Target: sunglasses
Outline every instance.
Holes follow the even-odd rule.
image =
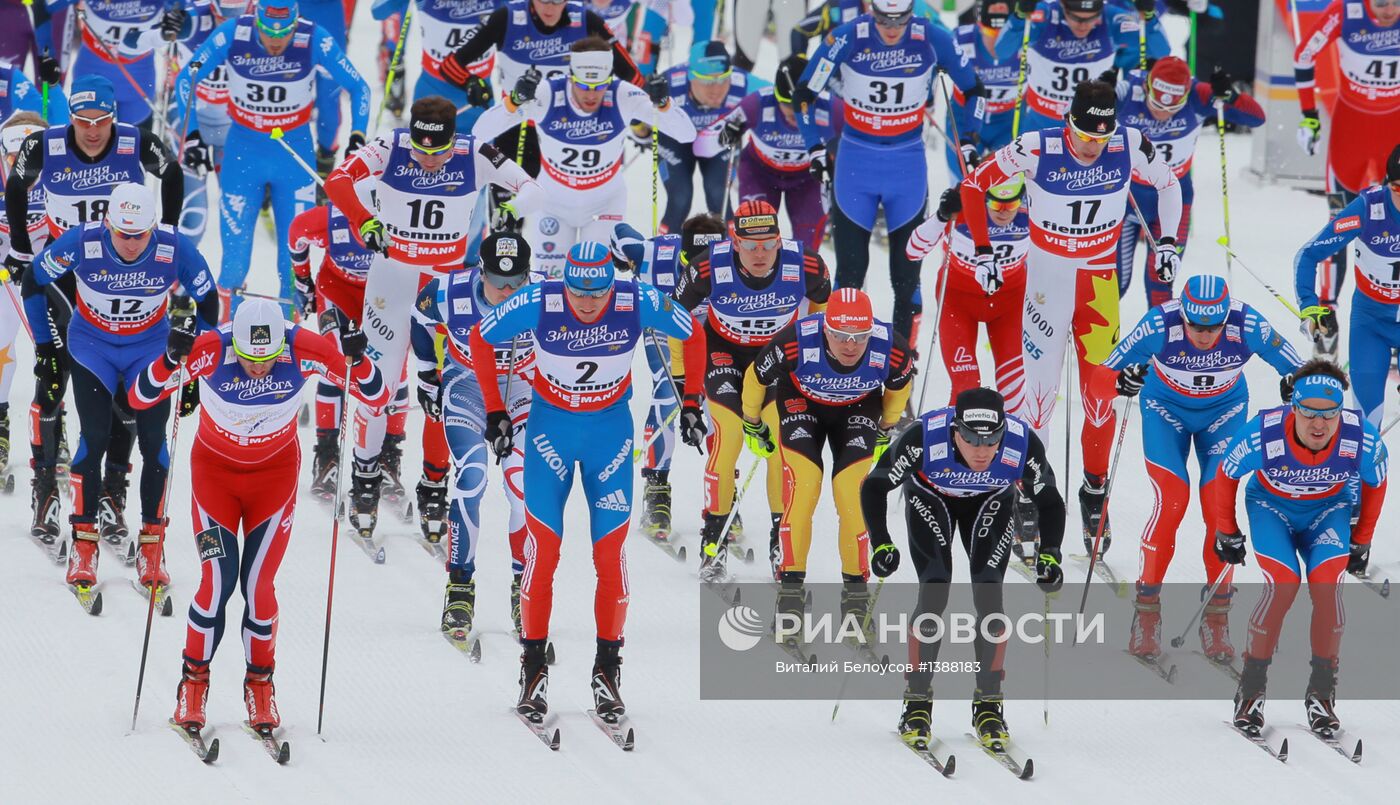
[[[127,232],[111,226],[110,230],[118,239],[125,240],[138,240],[150,234],[150,229],[143,230],[139,232]]]
[[[907,24],[912,17],[912,10],[901,14],[889,15],[876,13],[874,15],[877,26],[883,28],[892,29],[901,27]]]
[[[1388,183],[1389,188],[1394,192],[1400,193],[1400,181],[1393,181]],[[1398,3],[1400,3],[1400,0],[1394,0]]]
[[[1113,135],[1113,131],[1101,135],[1091,134],[1081,131],[1071,123],[1069,127],[1072,133],[1079,141],[1087,143],[1093,142],[1102,143],[1107,142]]]
[[[107,113],[94,118],[84,117],[75,115],[71,118],[73,123],[80,124],[90,127],[95,127],[103,125],[113,121],[115,116],[114,113]]]
[[[599,299],[608,295],[612,291],[611,286],[596,290],[583,290],[575,288],[571,286],[566,286],[569,293],[575,296],[595,299]]]
[[[993,211],[1010,211],[1019,209],[1022,204],[1022,197],[1019,196],[1013,199],[1003,200],[989,197],[987,201],[988,208]]]
[[[1213,325],[1196,324],[1188,321],[1186,325],[1188,329],[1194,332],[1205,333],[1216,333],[1223,329],[1224,323]]]
[[[600,81],[596,82],[587,82],[582,80],[575,76],[570,75],[570,79],[573,84],[583,89],[594,91],[605,88],[612,80],[611,76]]]
[[[1293,405],[1294,411],[1304,418],[1309,419],[1321,418],[1327,420],[1334,419],[1339,416],[1342,410],[1340,405],[1327,408],[1315,408],[1304,405],[1300,402],[1295,402]]]
[[[1371,0],[1370,6],[1374,9],[1383,8],[1400,5],[1400,0]]]
[[[257,26],[260,32],[271,38],[278,39],[285,38],[291,35],[295,30],[294,25],[283,28],[272,28],[264,24],[259,19]]]
[[[780,238],[771,238],[760,240],[743,239],[737,238],[734,241],[735,245],[744,251],[749,252],[753,252],[762,248],[763,251],[770,252],[779,248],[780,242]]]
[[[488,274],[483,272],[482,276],[487,283],[498,289],[507,289],[514,290],[526,284],[528,280],[528,275],[524,274],[516,276],[501,276],[492,274]]]
[[[238,357],[253,363],[266,363],[274,360],[283,354],[285,350],[285,341],[283,346],[274,353],[270,355],[259,357],[251,356],[241,351],[235,342],[233,348],[234,352]]]
[[[956,423],[957,432],[964,441],[971,445],[980,447],[997,445],[1001,442],[1005,427],[1005,420],[992,431],[984,431],[976,430],[962,423]]]
[[[1091,23],[1100,19],[1102,14],[1091,14],[1082,16],[1065,11],[1064,14],[1065,19],[1073,23],[1083,25]]]
[[[423,154],[432,156],[441,154],[453,147],[454,143],[450,142],[441,146],[429,148],[421,145],[411,140],[409,141],[413,150]]]
[[[543,5],[562,5],[568,0],[534,0]]]
[[[704,73],[692,72],[689,74],[692,82],[706,84],[716,84],[729,81],[732,74],[732,68],[719,73]]]
[[[864,343],[871,337],[872,330],[868,329],[861,331],[850,331],[831,328],[827,328],[827,332],[839,343],[845,344]]]

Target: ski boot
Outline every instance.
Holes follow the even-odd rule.
[[[424,478],[417,483],[416,492],[420,529],[424,540],[438,546],[447,530],[447,491],[445,478],[434,483]]]
[[[699,573],[701,580],[707,583],[720,582],[727,576],[727,550],[720,534],[728,515],[721,515],[704,512],[703,517],[704,523],[702,527],[700,553],[701,563]]]
[[[772,523],[770,533],[769,558],[774,580],[780,581],[783,562],[783,555],[781,541],[781,528],[782,514],[771,514]]]
[[[1246,654],[1244,658],[1243,670],[1234,700],[1235,706],[1233,723],[1236,728],[1253,736],[1258,736],[1262,732],[1265,722],[1262,710],[1265,699],[1265,692],[1267,669],[1271,660],[1261,660],[1250,657]]]
[[[324,180],[334,168],[336,164],[336,152],[335,148],[327,149],[318,146],[315,151],[315,166],[317,174]]]
[[[406,496],[406,491],[400,479],[403,434],[390,434],[385,437],[379,460],[381,472],[380,496],[392,504],[400,504]]]
[[[519,635],[523,634],[522,624],[521,603],[522,573],[514,573],[510,591],[511,605],[511,615],[515,633]]]
[[[441,624],[441,630],[455,640],[465,640],[472,628],[476,587],[474,578],[469,578],[464,570],[449,570],[449,579],[446,588]]]
[[[129,529],[125,520],[125,512],[126,494],[128,485],[126,473],[109,470],[103,480],[103,490],[98,505],[97,521],[99,533],[103,541],[113,546],[120,546],[129,538]]]
[[[349,518],[359,537],[363,540],[372,539],[377,522],[377,512],[381,487],[380,473],[378,468],[367,471],[357,462],[352,478]]]
[[[180,726],[188,730],[202,730],[206,723],[206,710],[209,688],[209,665],[197,666],[184,660],[181,679],[177,687],[177,704],[172,720]]]
[[[926,745],[931,735],[931,721],[932,699],[928,692],[916,692],[907,687],[903,699],[904,711],[900,718],[897,729],[904,741],[912,745]]]
[[[774,628],[775,636],[783,643],[794,645],[800,642],[800,628],[795,634],[791,627],[792,623],[800,623],[805,610],[805,572],[783,572],[775,604],[775,621]]]
[[[8,471],[10,452],[10,424],[8,404],[0,404],[0,470],[7,478],[8,488],[12,490],[12,481],[8,480],[13,477]]]
[[[1311,672],[1305,702],[1309,728],[1313,732],[1324,738],[1332,738],[1342,727],[1334,709],[1337,666],[1337,659],[1314,656],[1311,660]]]
[[[276,703],[275,687],[272,678],[272,671],[249,666],[246,671],[244,685],[244,696],[249,726],[260,734],[269,734],[280,725],[280,717]]]
[[[865,580],[858,576],[848,576],[843,573],[843,585],[840,601],[840,608],[843,627],[852,618],[861,632],[860,644],[869,645],[873,642],[873,637],[868,628],[872,598]]]
[[[170,579],[166,569],[161,541],[166,527],[158,524],[143,523],[138,535],[139,549],[137,556],[137,566],[139,583],[148,588],[163,588],[169,585]]]
[[[547,695],[549,668],[546,662],[545,640],[524,642],[521,658],[520,692],[515,712],[535,724],[541,723],[548,712]]]
[[[314,477],[309,491],[315,498],[324,502],[331,502],[336,495],[339,469],[338,462],[339,456],[338,431],[333,429],[318,430],[316,443],[313,452],[312,473]]]
[[[1230,664],[1236,655],[1229,636],[1229,614],[1231,606],[1231,592],[1213,597],[1204,609],[1199,631],[1203,654],[1214,663]],[[1203,588],[1202,594],[1208,593],[1208,588]]]
[[[32,498],[33,520],[30,534],[45,545],[53,545],[59,538],[61,531],[60,517],[61,506],[55,468],[50,467],[35,467],[32,483]]]
[[[979,688],[975,693],[972,705],[972,722],[978,739],[982,745],[995,751],[1000,751],[1009,739],[1009,733],[1003,715],[1003,699],[1000,693],[984,692]]]
[[[73,524],[72,543],[68,558],[66,581],[68,585],[79,588],[90,588],[96,584],[96,572],[99,560],[98,549],[98,536],[94,523]]]
[[[620,640],[616,643],[599,640],[592,674],[591,685],[595,710],[600,718],[607,723],[616,724],[625,714],[625,705],[620,694]]]
[[[1160,586],[1139,585],[1137,594],[1134,604],[1135,612],[1131,629],[1128,651],[1132,655],[1151,660],[1161,655],[1161,607],[1159,595]]]
[[[1102,524],[1102,539],[1099,545],[1098,557],[1102,558],[1111,544],[1111,529],[1105,509],[1106,483],[1104,478],[1090,475],[1086,473],[1079,495],[1083,532],[1083,538],[1087,555],[1093,555],[1095,541],[1098,537],[1101,522]]]
[[[642,475],[645,481],[643,497],[642,530],[650,538],[657,541],[666,541],[671,535],[671,490],[668,480],[668,473],[660,470],[643,470]]]

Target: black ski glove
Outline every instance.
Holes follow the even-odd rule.
[[[514,444],[514,430],[510,415],[506,411],[502,410],[487,413],[487,419],[484,437],[490,444],[499,464],[502,460],[512,452]]]

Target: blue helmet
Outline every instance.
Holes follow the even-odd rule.
[[[259,0],[256,19],[259,30],[271,37],[280,38],[290,35],[295,29],[299,14],[298,4],[293,0]]]
[[[1189,277],[1180,298],[1181,307],[1185,318],[1189,323],[1206,326],[1218,326],[1225,322],[1231,303],[1228,286],[1224,278],[1218,275],[1205,274]]]
[[[590,241],[582,241],[571,247],[567,255],[563,273],[563,281],[570,290],[587,295],[601,295],[610,289],[614,281],[614,271],[611,251],[607,245]]]

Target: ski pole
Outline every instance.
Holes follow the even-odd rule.
[[[1212,584],[1207,595],[1203,597],[1201,605],[1181,634],[1171,639],[1170,643],[1173,648],[1179,648],[1184,644],[1186,637],[1202,616],[1205,609],[1233,567],[1227,562]]]
[[[734,183],[735,173],[735,165],[739,153],[743,146],[745,133],[741,134],[740,141],[731,147],[731,151],[728,161],[725,184],[723,217],[727,220],[735,207],[732,203],[731,191]]]
[[[941,318],[942,308],[947,280],[947,275],[950,270],[950,260],[952,251],[951,232],[953,224],[951,218],[945,225],[943,233],[944,257],[938,276],[938,284],[935,303],[936,315]],[[932,362],[932,358],[937,341],[938,329],[935,325],[931,330],[929,347],[924,356],[924,365],[918,404],[918,408],[914,413],[919,414],[926,410],[924,406]]]
[[[682,399],[678,388],[667,364],[668,353],[661,348],[660,343],[656,339],[653,331],[648,331],[649,340],[648,344],[650,353],[656,354],[658,362],[662,363],[661,371],[665,374],[675,400],[675,407],[633,453],[633,463],[640,463],[652,445],[662,436],[678,416],[681,410]]]
[[[153,581],[148,597],[148,609],[142,646],[131,726],[133,732],[136,728],[154,617],[157,585]],[[172,460],[168,468],[159,508],[161,524],[169,524],[166,515],[174,474],[175,462]],[[172,407],[173,419],[167,455],[174,457],[177,452],[180,423],[183,418],[177,407]],[[175,376],[179,379],[172,393],[177,393],[186,383],[186,358],[181,358]],[[158,555],[163,557],[166,527],[162,527],[158,540]]]
[[[37,30],[33,17],[33,0],[22,0],[22,5],[26,6],[26,21],[30,23],[30,33],[33,40],[36,53],[41,52],[46,55],[51,54],[51,48],[44,48],[40,49],[37,34]],[[49,83],[40,79],[41,92],[41,100],[42,116],[47,123],[49,116]],[[35,65],[37,78],[39,64],[37,57]]]
[[[729,529],[738,511],[740,503],[744,497],[756,472],[765,459],[759,456],[755,455],[743,478],[739,489],[733,501],[731,509],[724,522],[721,532],[722,536],[716,554],[723,553],[727,548],[729,540]]]
[[[253,299],[259,299],[271,301],[285,305],[293,304],[293,300],[291,300],[273,295],[262,294],[248,291],[242,287],[231,290],[231,293],[235,294],[241,297]]]
[[[1099,551],[1108,517],[1108,507],[1114,482],[1117,476],[1116,468],[1121,457],[1128,424],[1131,418],[1132,407],[1130,403],[1125,407],[1118,433],[1108,476],[1105,481],[1104,500],[1096,535],[1090,554],[1086,579],[1077,614],[1082,617],[1086,606],[1088,593],[1094,569],[1099,557]]]
[[[515,358],[518,346],[518,336],[513,336],[511,340],[511,345],[508,357],[508,365],[504,397],[503,401],[506,407],[506,412],[509,416],[510,410],[511,388],[515,373],[514,368]],[[502,464],[504,457],[498,455],[496,462],[498,466]]]
[[[1019,53],[1019,61],[1016,94],[1016,103],[1014,109],[1011,136],[1013,140],[1019,135],[1022,112],[1022,107],[1024,100],[1024,91],[1028,60],[1027,54],[1029,49],[1031,21],[1028,17],[1024,21],[1023,35]]]
[[[102,40],[96,29],[90,25],[83,6],[77,6],[78,15],[83,27],[92,34],[92,41],[96,44],[97,48],[106,59],[114,64],[134,89],[153,114],[157,116],[160,112],[145,91],[128,70],[117,54]]]
[[[1189,68],[1193,77],[1196,73],[1197,53],[1197,14],[1194,10],[1189,13],[1189,39],[1188,54]]]
[[[202,65],[197,61],[191,61],[188,66],[190,71],[191,81],[191,89],[190,96],[186,101],[186,106],[178,135],[180,143],[176,160],[183,166],[183,159],[186,147],[186,137],[191,110],[195,104],[195,96],[193,78],[194,74],[198,72]]]
[[[651,447],[665,432],[679,415],[680,408],[678,404],[663,420],[660,424],[633,453],[633,463],[640,463]]]
[[[1234,261],[1238,263],[1278,301],[1291,313],[1300,319],[1308,318],[1293,305],[1248,265],[1229,245],[1228,236],[1217,239],[1217,244],[1221,246]]]
[[[22,322],[26,331],[30,338],[31,344],[34,343],[33,331],[27,317],[24,312],[21,302],[14,288],[10,273],[7,269],[0,268],[0,283],[3,283],[6,289],[7,295],[16,311],[18,319]]]
[[[350,398],[349,391],[353,369],[352,359],[347,357],[345,363],[345,375],[346,393],[341,412],[337,444],[337,469],[334,495],[333,518],[327,592],[326,622],[325,621],[318,707],[317,730],[318,737],[322,732],[328,663],[328,657],[337,551],[338,537],[340,527],[341,495],[343,488],[345,446],[345,435],[349,425]]]
[[[411,30],[411,22],[415,6],[414,2],[409,2],[400,24],[396,45],[387,72],[387,76],[381,101],[375,117],[374,128],[378,132],[396,73],[402,65],[402,55],[405,42]]]
[[[1138,12],[1139,16],[1138,34],[1139,56],[1139,69],[1145,72],[1147,67],[1146,28],[1147,24],[1147,20],[1142,14],[1142,12]]]
[[[1228,247],[1231,243],[1228,186],[1228,174],[1226,164],[1225,123],[1224,101],[1215,104],[1217,115],[1216,120],[1220,154],[1223,218],[1224,228],[1224,245]],[[1227,248],[1226,252],[1227,266],[1227,274],[1233,281],[1233,263],[1231,253]]]
[[[293,158],[315,181],[319,185],[324,187],[324,181],[316,171],[309,165],[305,161],[301,156],[297,154],[293,148],[284,141],[285,133],[281,127],[274,127],[269,136],[283,147]]]
[[[1381,436],[1383,436],[1387,433],[1399,423],[1400,423],[1400,414],[1398,414],[1388,422],[1380,432]]]
[[[962,179],[968,175],[968,167],[961,150],[960,136],[950,94],[944,82],[944,76],[940,74],[935,77],[944,98],[944,105],[948,112],[949,124],[952,130],[953,139],[948,143],[956,155]],[[946,133],[943,138],[948,139]],[[933,123],[936,129],[938,124]],[[933,122],[930,116],[930,122]]]
[[[874,610],[887,578],[881,578],[877,583],[874,593],[873,593],[862,623],[862,638],[869,633],[869,627]],[[850,674],[843,674],[841,683],[836,700],[834,704],[831,719],[833,723],[836,719],[839,711]],[[859,653],[859,647],[853,647],[853,653]]]
[[[659,169],[660,160],[659,151],[659,128],[653,114],[653,122],[651,134],[653,152],[652,157],[651,198],[652,202],[652,237],[659,235],[659,218],[658,195]]]

